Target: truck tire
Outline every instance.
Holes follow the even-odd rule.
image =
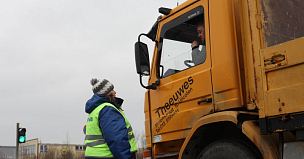
[[[259,152],[258,152],[253,148],[249,145],[241,141],[236,140],[232,139],[226,139],[224,140],[220,140],[212,143],[208,146],[202,150],[197,159],[262,159],[262,157]]]

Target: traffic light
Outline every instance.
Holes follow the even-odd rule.
[[[26,139],[26,128],[19,128],[18,135],[18,142],[21,143],[25,143]]]

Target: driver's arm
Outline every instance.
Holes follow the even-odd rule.
[[[193,51],[194,49],[199,47],[199,42],[195,40],[195,41],[192,42],[191,47]]]
[[[199,50],[199,42],[197,41],[193,41],[191,45],[192,49],[192,63],[193,61],[194,65],[197,65],[205,62],[206,58],[206,49],[204,45],[202,48],[202,50]]]

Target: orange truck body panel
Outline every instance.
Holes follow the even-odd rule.
[[[304,114],[304,56],[303,52],[304,38],[304,2],[282,0],[274,3],[270,0],[189,0],[172,10],[169,15],[164,15],[158,22],[158,29],[155,36],[155,45],[148,84],[152,85],[156,80],[160,82],[156,90],[148,89],[145,95],[145,103],[144,107],[147,144],[147,148],[151,148],[153,158],[192,158],[186,155],[192,152],[192,142],[199,131],[204,132],[201,128],[210,129],[210,136],[214,133],[209,126],[226,123],[238,127],[239,132],[251,141],[261,153],[264,158],[280,158],[280,140],[277,132],[283,132],[284,142],[298,141],[290,132],[300,131],[304,129],[304,122],[300,120]],[[185,44],[191,46],[187,37],[197,36],[192,32],[182,34],[182,29],[192,25],[191,18],[199,15],[204,19],[206,59],[203,63],[194,67],[180,69],[169,75],[165,75],[168,67],[173,67],[176,63],[168,65],[175,51],[170,51],[169,47],[179,50],[183,49],[176,45],[176,39],[184,38],[180,45]],[[290,122],[290,126],[286,126],[283,122]],[[173,58],[175,60],[184,55],[179,55]],[[283,9],[285,15],[280,15]],[[213,102],[203,102],[209,99]],[[232,137],[233,133],[227,136]]]

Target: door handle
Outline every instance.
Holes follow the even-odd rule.
[[[200,101],[198,101],[198,104],[205,103],[205,102],[208,103],[212,102],[212,98],[208,98]]]

